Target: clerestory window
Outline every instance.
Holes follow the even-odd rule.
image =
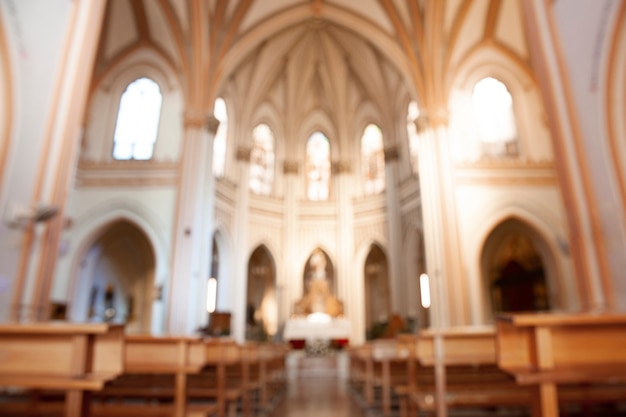
[[[120,102],[114,136],[113,158],[117,160],[148,160],[152,158],[158,131],[162,101],[162,96],[158,84],[152,80],[144,77],[131,82],[126,88],[121,97]]]

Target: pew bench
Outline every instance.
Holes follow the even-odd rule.
[[[446,408],[476,410],[500,408],[527,408],[531,400],[530,392],[518,386],[513,378],[498,368],[496,359],[495,332],[492,327],[473,326],[469,327],[455,327],[442,330],[422,330],[415,343],[415,367],[407,386],[396,387],[396,390],[401,397],[401,416],[414,415],[418,411],[431,413],[435,412],[439,401],[445,401]],[[444,378],[445,384],[438,389],[437,378]],[[442,352],[438,352],[437,337],[441,338]],[[440,362],[442,372],[437,376],[437,366]]]
[[[97,397],[98,402],[94,406],[93,414],[99,417],[113,417],[121,414],[136,415],[165,415],[177,417],[189,417],[193,415],[209,416],[217,413],[218,406],[214,396],[203,398],[193,398],[189,388],[189,376],[200,374],[206,364],[205,347],[204,341],[200,337],[184,336],[127,335],[125,339],[125,351],[124,374],[109,384]]]
[[[58,408],[59,414],[68,417],[81,417],[89,414],[92,393],[102,390],[106,384],[123,372],[123,351],[124,339],[122,326],[99,323],[34,322],[32,323],[12,323],[0,324],[0,387],[5,387],[5,391],[17,394],[0,403],[0,409],[3,414],[9,409],[23,407],[31,412],[47,406],[38,402],[37,390],[46,390],[57,394],[64,400]],[[26,402],[12,401],[20,397],[26,398]]]
[[[530,313],[500,315],[497,320],[497,354],[499,366],[514,377],[519,384],[532,390],[533,399],[532,416],[558,417],[560,404],[568,400],[574,401],[576,396],[588,403],[607,401],[612,402],[626,402],[626,350],[624,346],[626,339],[626,314],[612,313],[596,314]]]

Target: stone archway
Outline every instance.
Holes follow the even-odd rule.
[[[246,340],[266,340],[274,336],[278,329],[278,306],[276,296],[276,269],[274,260],[268,249],[263,244],[254,250],[249,259],[247,281],[246,314]]]
[[[152,302],[155,295],[153,287],[156,263],[154,251],[147,236],[138,226],[127,220],[117,220],[103,230],[86,252],[81,262],[80,279],[89,281],[89,302],[85,319],[93,321],[107,321],[125,323],[128,333],[146,333],[151,331],[151,322]]]
[[[538,237],[532,228],[517,219],[509,219],[496,226],[487,239],[482,254],[483,275],[488,298],[491,303],[491,309],[494,314],[501,312],[550,310],[552,303],[549,294],[546,268],[544,259],[546,255],[541,253]]]

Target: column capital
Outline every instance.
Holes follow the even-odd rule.
[[[202,128],[205,122],[205,117],[204,113],[200,110],[194,109],[188,109],[184,111],[183,118],[183,124],[185,128]]]
[[[399,158],[399,150],[397,144],[394,144],[384,149],[384,157],[385,163],[396,162]]]
[[[251,147],[243,145],[239,145],[236,150],[236,160],[242,162],[249,162],[250,160],[251,151]]]
[[[189,109],[184,112],[183,119],[183,123],[185,128],[192,128],[201,129],[206,128],[209,133],[214,136],[217,132],[218,126],[219,128],[220,121],[211,114],[207,115],[202,111],[194,109]]]
[[[446,127],[449,123],[449,112],[446,110],[439,110],[434,112],[430,112],[422,111],[419,115],[414,121],[415,126],[418,133],[422,132],[429,128],[436,128],[442,126]]]
[[[207,116],[205,122],[206,120],[206,126],[208,133],[214,136],[216,135],[220,124],[220,121],[215,116],[211,114],[211,115]]]
[[[331,168],[331,172],[334,174],[338,174],[351,173],[352,171],[352,162],[347,160],[342,160],[344,161],[337,161],[333,162]]]
[[[294,161],[284,161],[283,164],[283,173],[286,174],[296,174],[299,172],[299,168],[300,164],[298,162]]]

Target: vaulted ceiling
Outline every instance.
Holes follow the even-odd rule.
[[[119,63],[139,49],[148,48],[157,53],[177,75],[183,88],[186,107],[208,110],[227,82],[243,72],[249,72],[241,88],[251,87],[250,100],[267,100],[267,95],[276,94],[276,80],[283,76],[286,84],[306,86],[307,91],[317,92],[306,98],[333,113],[333,106],[349,107],[360,93],[376,104],[380,97],[395,94],[401,84],[412,97],[433,108],[444,105],[457,70],[478,50],[489,48],[505,55],[525,71],[531,71],[519,1],[503,0],[173,0],[113,0],[108,3],[94,74],[95,85]],[[341,92],[338,87],[348,79],[358,93]],[[293,88],[291,101],[301,101],[298,88]],[[327,103],[322,102],[329,93],[339,96]],[[282,104],[290,109],[290,99]]]

